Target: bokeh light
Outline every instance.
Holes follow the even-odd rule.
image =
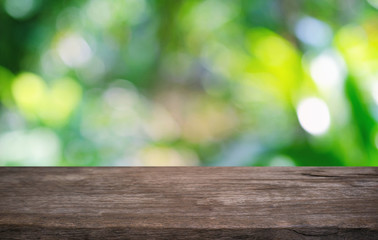
[[[311,76],[319,87],[323,89],[332,90],[338,89],[342,85],[346,75],[345,68],[342,58],[338,54],[333,51],[324,51],[311,62],[310,69]]]
[[[310,17],[303,17],[296,23],[295,28],[295,33],[298,38],[303,42],[307,44],[311,45],[315,47],[322,47],[326,46],[331,43],[332,39],[332,29],[325,23],[317,19]]]
[[[7,13],[12,17],[16,19],[21,19],[29,17],[37,7],[40,1],[36,0],[5,0],[4,3],[4,7]]]
[[[79,67],[88,62],[92,56],[92,52],[89,46],[85,40],[81,37],[77,35],[73,34],[72,35],[66,36],[61,39],[58,44],[57,50],[59,55],[65,64],[71,67]]]
[[[330,116],[328,108],[325,102],[318,98],[312,97],[311,98],[307,98],[301,101],[298,106],[297,109],[298,118],[301,125],[306,131],[314,135],[318,135],[323,134],[327,131],[330,125]]]
[[[91,0],[60,1],[37,0],[5,0],[0,2],[0,165],[9,166],[47,165],[70,166],[194,166],[378,166],[378,17],[376,0],[356,1],[293,1],[285,2],[277,0],[201,0],[115,0],[111,1]]]

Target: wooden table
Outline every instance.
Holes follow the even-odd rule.
[[[378,168],[307,168],[199,167],[181,167],[151,168],[136,167],[132,168],[0,168],[0,239],[354,239],[378,239]]]

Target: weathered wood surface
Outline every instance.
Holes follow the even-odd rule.
[[[169,168],[0,168],[0,239],[365,239],[378,239],[378,168],[262,168],[240,167],[223,168],[219,167],[173,167]]]

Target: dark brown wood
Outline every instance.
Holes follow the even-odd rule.
[[[199,167],[143,168],[0,168],[0,239],[365,239],[378,239],[378,168],[303,168]]]

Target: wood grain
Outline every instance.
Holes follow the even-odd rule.
[[[378,239],[378,168],[301,168],[203,167],[183,167],[149,168],[135,167],[133,168],[0,168],[0,239]]]

